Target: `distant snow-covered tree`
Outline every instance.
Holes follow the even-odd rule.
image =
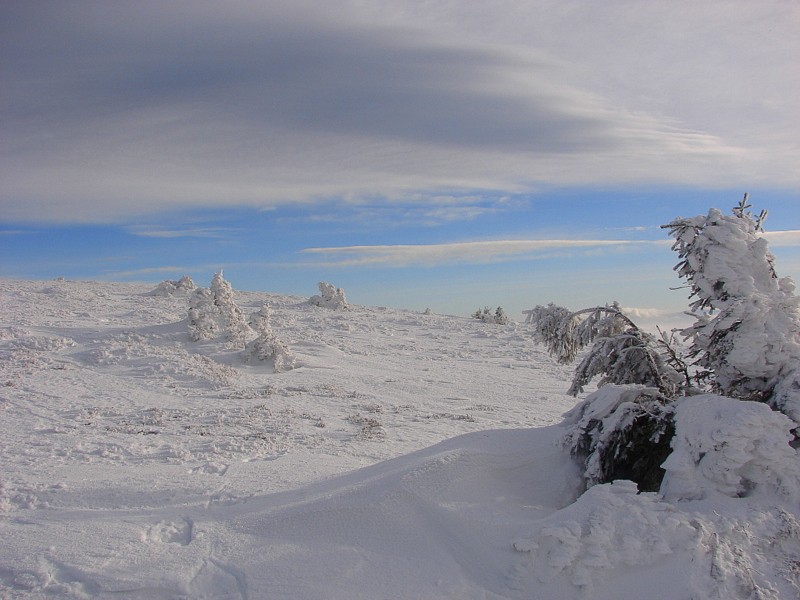
[[[326,282],[318,282],[318,288],[321,294],[310,297],[309,302],[313,305],[334,310],[349,310],[349,305],[347,301],[345,293],[341,288],[337,288],[331,284]]]
[[[708,214],[690,218],[679,218],[664,226],[675,240],[672,248],[678,252],[680,260],[675,269],[688,283],[693,301],[690,307],[696,320],[692,326],[681,332],[691,342],[690,353],[716,392],[734,398],[764,401],[800,422],[800,299],[794,294],[795,286],[790,278],[778,278],[766,239],[759,236],[767,211],[755,217],[750,213],[746,195],[729,216],[716,209],[711,209]]]
[[[197,288],[193,293],[189,300],[188,323],[190,337],[194,341],[212,339],[219,335],[220,329],[217,319],[217,311],[214,303],[214,299],[210,289],[206,288]]]
[[[281,372],[293,369],[296,360],[286,344],[275,335],[270,324],[271,312],[269,306],[264,304],[258,312],[251,316],[250,323],[259,336],[246,345],[247,357],[260,361],[272,361],[276,372]]]
[[[564,362],[560,357],[559,346],[561,337],[559,331],[563,321],[572,315],[572,311],[564,307],[550,303],[545,306],[540,305],[531,310],[525,311],[526,316],[526,323],[530,324],[534,326],[534,339],[547,347],[549,352],[558,358],[559,362]]]
[[[232,288],[220,272],[214,275],[209,289],[203,288],[196,289],[190,298],[189,317],[189,330],[191,338],[196,341],[216,338],[224,333],[230,345],[234,347],[244,347],[247,339],[252,332],[242,311],[235,302]]]
[[[493,313],[489,307],[485,307],[482,309],[478,309],[472,316],[473,318],[481,321],[487,323],[503,325],[507,325],[509,322],[509,318],[502,307],[498,306]]]
[[[214,298],[214,303],[218,309],[226,334],[231,343],[238,346],[244,344],[248,336],[252,331],[248,324],[243,312],[236,303],[233,296],[233,290],[229,282],[223,278],[222,271],[214,275],[211,284],[211,291]]]

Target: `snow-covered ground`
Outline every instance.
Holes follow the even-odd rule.
[[[797,454],[782,455],[777,475],[758,480],[762,493],[742,498],[705,492],[688,499],[686,478],[674,484],[675,498],[638,493],[627,482],[596,486],[583,493],[580,469],[560,444],[566,430],[560,416],[577,402],[566,394],[572,368],[556,364],[533,340],[526,324],[494,325],[472,319],[352,305],[344,312],[311,305],[303,298],[237,291],[235,300],[248,316],[269,303],[271,328],[296,357],[295,368],[277,374],[269,363],[243,361],[243,353],[218,340],[190,341],[187,324],[187,295],[149,295],[152,286],[62,281],[37,282],[0,280],[0,597],[334,599],[477,598],[610,599],[795,598],[800,590],[800,533],[797,482],[787,481]],[[733,443],[743,438],[741,422],[733,433],[711,424],[707,436]],[[751,425],[767,421],[744,411]],[[676,458],[676,472],[692,470]]]

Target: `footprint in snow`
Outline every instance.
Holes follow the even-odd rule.
[[[191,474],[198,473],[215,474],[221,476],[225,475],[229,467],[229,465],[223,463],[213,462],[208,462],[200,466],[190,469]]]
[[[194,525],[192,520],[187,517],[178,522],[172,522],[162,521],[149,528],[143,537],[145,542],[175,543],[186,546],[193,540],[193,529]]]

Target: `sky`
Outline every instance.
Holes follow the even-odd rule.
[[[637,1],[547,0],[350,0],[113,2],[4,0],[0,14],[0,277],[157,282],[189,274],[202,286],[221,268],[234,288],[313,296],[320,280],[344,288],[350,302],[466,315],[483,306],[502,306],[514,319],[522,319],[521,311],[550,301],[575,308],[615,301],[644,317],[684,310],[687,296],[671,267],[678,261],[661,226],[677,217],[705,214],[711,206],[727,211],[748,191],[755,210],[769,209],[766,227],[779,275],[800,279],[800,4],[793,0]]]

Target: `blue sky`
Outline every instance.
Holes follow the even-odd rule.
[[[529,1],[425,1],[233,2],[78,2],[3,2],[0,14],[0,277],[158,281],[189,273],[203,286],[220,267],[235,288],[312,295],[321,279],[343,287],[352,302],[467,314],[482,305],[502,305],[518,319],[520,310],[550,301],[577,307],[614,300],[639,309],[682,310],[686,298],[671,270],[675,258],[660,226],[675,217],[706,213],[709,207],[731,208],[747,190],[756,209],[767,208],[771,247],[781,276],[800,276],[800,56],[800,4],[781,1],[651,2]]]

